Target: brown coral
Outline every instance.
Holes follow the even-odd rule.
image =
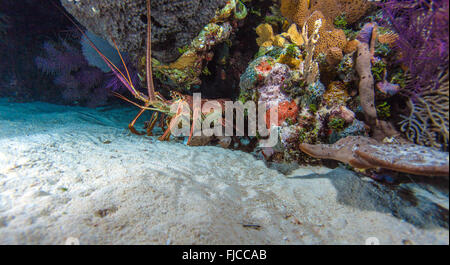
[[[282,15],[291,20],[299,26],[303,26],[308,17],[316,11],[322,12],[324,17],[324,24],[329,24],[323,29],[328,30],[332,30],[333,24],[337,16],[345,14],[346,20],[349,24],[356,22],[366,13],[371,6],[370,2],[366,0],[281,0],[281,11]]]
[[[322,26],[319,31],[319,38],[314,51],[314,57],[321,53],[326,54],[329,48],[336,47],[343,50],[347,43],[347,39],[344,31],[340,29],[335,29],[331,24],[327,22],[324,16],[321,11],[314,11],[305,23],[307,27],[308,35],[312,34],[315,28],[314,25],[316,21],[320,19],[322,22]]]
[[[320,18],[322,21],[322,27],[319,33],[320,38],[314,53],[315,56],[321,53],[326,53],[330,47],[337,47],[343,50],[347,43],[344,31],[334,28],[334,22],[336,18],[341,15],[345,15],[347,22],[351,24],[357,21],[367,12],[371,5],[370,1],[364,0],[317,0],[313,1],[299,0],[282,0],[281,11],[283,15],[301,27],[306,23],[308,27],[308,35],[312,34],[314,22]]]
[[[343,50],[344,54],[348,54],[356,51],[358,47],[359,43],[359,41],[355,39],[355,40],[348,41],[346,45]]]
[[[344,14],[347,22],[350,24],[357,22],[367,12],[371,5],[370,1],[364,0],[312,0],[310,4],[311,4],[311,8],[310,8],[312,12],[319,10],[323,13],[326,18],[327,22],[333,24],[336,17]]]
[[[330,47],[332,48],[328,49],[326,56],[326,61],[328,65],[333,66],[337,65],[343,58],[343,54],[341,49],[337,47]]]
[[[339,81],[333,81],[328,87],[326,91],[323,96],[324,101],[326,105],[330,107],[335,106],[345,105],[346,103],[350,98],[345,88],[345,84],[343,82]]]
[[[348,136],[331,145],[323,144],[314,145],[302,143],[299,147],[304,152],[316,158],[336,160],[350,165],[356,168],[364,169],[377,168],[383,168],[395,171],[419,175],[448,177],[449,171],[449,164],[448,153],[437,151],[433,149],[413,144],[402,144],[394,143],[388,144],[382,143],[370,138],[358,136]]]
[[[316,46],[315,51],[315,56],[319,55],[321,53],[326,54],[327,50],[334,47],[342,50],[346,46],[347,40],[344,31],[340,29],[334,29],[333,31],[329,31],[319,32],[320,36],[320,37]]]

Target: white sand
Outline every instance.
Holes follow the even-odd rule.
[[[133,109],[101,111],[78,108],[65,108],[47,104],[13,104],[0,99],[0,244],[64,244],[69,236],[77,238],[81,244],[364,244],[367,237],[377,237],[382,244],[448,244],[449,236],[448,229],[439,227],[421,228],[391,215],[386,205],[379,205],[377,197],[356,175],[341,169],[330,171],[324,168],[301,168],[291,174],[291,179],[268,167],[250,154],[213,147],[190,147],[174,142],[159,142],[151,138],[131,135],[125,128],[127,123],[137,111]],[[242,224],[259,224],[260,229],[253,229]],[[448,197],[442,200],[448,214]],[[314,173],[305,177],[297,176]]]

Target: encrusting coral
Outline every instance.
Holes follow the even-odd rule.
[[[327,90],[326,91],[323,96],[323,100],[326,105],[332,107],[336,106],[345,105],[346,103],[350,98],[345,88],[345,84],[343,82],[339,81],[334,81],[329,85]]]
[[[328,50],[326,56],[326,62],[331,66],[335,66],[339,63],[340,63],[343,58],[343,55],[342,50],[337,47],[333,47],[329,49]]]
[[[448,177],[449,171],[449,166],[448,153],[440,152],[433,149],[413,144],[381,143],[371,138],[359,136],[349,136],[329,145],[325,144],[313,145],[303,143],[299,146],[302,151],[314,157],[324,159],[333,159],[348,164],[353,167],[360,169],[368,169],[383,168],[395,171],[419,175],[432,176]]]
[[[355,40],[348,41],[346,45],[343,50],[344,53],[347,54],[351,53],[356,51],[359,44],[359,41],[355,39]]]
[[[317,56],[320,54],[326,54],[330,48],[337,48],[341,50],[345,48],[347,40],[345,33],[342,29],[336,29],[329,25],[325,18],[321,12],[322,11],[315,11],[308,20],[306,24],[311,24],[318,19],[321,19],[323,22],[323,26],[319,32],[320,37],[318,40],[317,46],[313,55]]]

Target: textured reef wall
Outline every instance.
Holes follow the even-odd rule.
[[[147,20],[146,13],[146,0],[87,0],[81,1],[61,0],[62,5],[82,24],[94,33],[106,39],[112,44],[112,37],[117,43],[120,50],[129,52],[134,58],[145,51],[146,27]],[[178,49],[183,47],[189,43],[214,16],[217,9],[225,6],[227,0],[162,0],[158,1],[151,1],[152,13],[152,42],[153,56],[163,62],[168,62],[173,61],[180,56]]]

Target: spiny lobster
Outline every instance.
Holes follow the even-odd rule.
[[[134,88],[128,69],[114,40],[113,42],[125,69],[126,75],[120,71],[118,67],[111,62],[95,45],[86,35],[83,31],[71,18],[67,16],[86,38],[91,46],[99,55],[112,71],[117,78],[122,82],[135,98],[143,102],[143,105],[136,103],[116,92],[113,92],[114,95],[140,108],[141,109],[135,118],[129,123],[128,127],[131,132],[138,135],[152,135],[152,131],[159,117],[159,113],[162,113],[160,127],[168,126],[163,135],[157,138],[162,141],[166,141],[170,138],[172,129],[179,124],[177,117],[179,117],[182,103],[187,103],[192,114],[193,110],[193,97],[189,95],[185,95],[175,92],[171,92],[172,100],[167,100],[159,93],[155,91],[152,72],[152,66],[151,57],[152,53],[151,42],[151,1],[147,0],[147,16],[148,20],[147,25],[146,56],[146,81],[148,96]],[[139,118],[146,110],[154,111],[151,118],[146,127],[146,133],[141,133],[134,128],[135,124]],[[210,114],[210,112],[203,112],[196,116],[194,112],[193,122]],[[195,126],[191,126],[191,128],[187,144],[190,144],[193,134]],[[224,110],[224,105],[225,99],[216,99],[215,101],[219,103]],[[176,113],[170,112],[173,105],[178,106]],[[201,103],[202,105],[208,101],[202,99]]]

